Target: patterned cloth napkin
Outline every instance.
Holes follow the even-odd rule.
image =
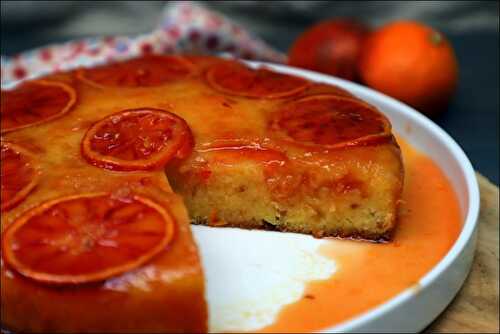
[[[286,56],[278,52],[231,20],[200,5],[192,2],[172,2],[164,8],[164,12],[157,28],[150,33],[134,37],[120,36],[111,36],[73,41],[62,44],[52,45],[25,52],[12,57],[1,57],[1,85],[22,79],[63,70],[67,70],[80,66],[88,66],[111,61],[135,57],[140,55],[152,53],[176,53],[213,54],[226,53],[238,58],[259,60],[280,63],[286,60]]]

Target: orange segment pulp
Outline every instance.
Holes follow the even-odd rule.
[[[0,181],[1,187],[1,211],[5,211],[14,207],[26,198],[30,192],[34,189],[37,184],[38,179],[37,172],[35,165],[35,158],[32,153],[17,145],[11,143],[1,142],[1,177]]]
[[[89,162],[99,167],[114,170],[146,170],[163,168],[172,158],[185,158],[191,153],[194,142],[190,129],[185,121],[174,114],[163,110],[147,108],[126,110],[109,116],[93,125],[87,132],[82,142],[82,154]]]
[[[101,281],[137,268],[149,261],[154,256],[163,251],[173,237],[175,221],[168,211],[148,198],[132,195],[125,198],[114,197],[108,194],[99,193],[64,197],[46,202],[28,211],[5,230],[2,240],[2,251],[5,262],[20,274],[40,282],[55,284],[76,284]]]
[[[307,80],[297,77],[268,70],[264,68],[253,69],[234,61],[227,61],[212,66],[207,72],[206,77],[207,81],[212,88],[223,93],[240,96],[254,98],[281,98],[291,96],[301,92],[307,88],[309,84]]]
[[[157,86],[172,81],[183,78],[191,74],[194,68],[193,64],[183,58],[178,56],[150,55],[150,56],[128,60],[104,66],[87,69],[81,69],[77,71],[77,77],[84,82],[97,88],[108,87],[140,87]]]
[[[32,81],[28,81],[11,90],[1,90],[1,132],[4,133],[20,129],[49,121],[63,115],[71,109],[75,103],[76,99],[76,94],[73,88],[64,83],[54,82],[43,80],[36,80]]]

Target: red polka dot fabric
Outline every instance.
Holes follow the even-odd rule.
[[[2,85],[11,83],[20,80],[63,70],[67,70],[80,66],[90,66],[101,63],[135,57],[145,54],[158,53],[176,53],[213,54],[228,53],[237,58],[281,63],[286,61],[286,57],[229,19],[200,5],[185,1],[172,4],[166,6],[160,23],[157,29],[148,34],[135,37],[119,36],[113,36],[69,42],[64,44],[52,45],[20,54],[13,57],[1,57],[1,81]]]

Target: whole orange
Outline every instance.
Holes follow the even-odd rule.
[[[366,40],[358,66],[362,81],[369,86],[406,103],[424,113],[432,116],[445,109],[457,86],[458,74],[458,66],[454,51],[451,45],[441,33],[421,23],[410,21],[397,21],[384,26],[375,32]]]
[[[289,64],[295,66],[313,70],[333,75],[350,80],[358,80],[357,65],[363,43],[370,31],[370,28],[364,24],[353,19],[346,18],[323,21],[313,26],[300,35],[294,42],[289,51]]]

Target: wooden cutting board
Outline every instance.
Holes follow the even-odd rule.
[[[475,257],[470,274],[456,297],[445,311],[427,328],[424,332],[494,332],[499,333],[499,188],[477,173],[481,196],[481,206],[479,220],[478,242]]]

